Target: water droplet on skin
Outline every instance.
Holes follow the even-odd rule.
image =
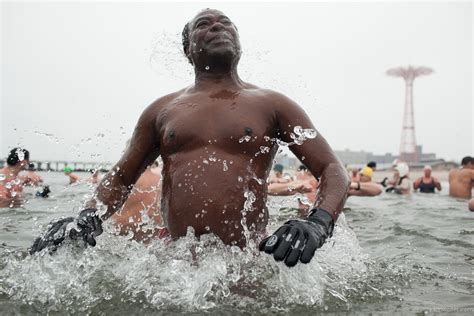
[[[224,160],[223,163],[223,170],[225,173],[228,169],[228,166],[226,160]]]
[[[238,179],[239,182],[243,182],[243,178],[239,176]]]
[[[245,141],[245,142],[249,142],[251,140],[251,136],[247,135],[239,139],[239,143],[241,143]]]
[[[211,68],[209,66],[205,66],[205,70],[209,70]]]

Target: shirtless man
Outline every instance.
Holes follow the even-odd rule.
[[[77,175],[72,173],[73,170],[68,166],[65,166],[63,170],[65,175],[69,178],[69,184],[72,184],[78,182],[80,179],[81,178]]]
[[[0,170],[0,208],[9,207],[18,207],[22,205],[23,180],[18,174],[29,165],[29,154],[28,150],[21,148],[13,148],[10,152],[7,158],[7,166],[1,169]]]
[[[421,177],[414,181],[413,186],[415,193],[418,189],[421,193],[435,193],[435,189],[436,189],[441,192],[441,184],[438,179],[432,176],[432,170],[431,166],[427,165],[424,168],[424,173],[423,177]]]
[[[315,134],[314,126],[300,106],[282,94],[242,81],[236,72],[241,53],[238,32],[231,20],[220,11],[207,9],[197,14],[185,27],[183,33],[183,50],[195,70],[195,83],[184,89],[160,98],[145,109],[138,121],[129,146],[113,169],[105,176],[96,190],[94,198],[89,201],[76,219],[68,218],[51,223],[45,235],[35,241],[29,252],[33,253],[46,247],[58,245],[64,238],[83,239],[87,244],[96,245],[95,237],[102,233],[101,222],[120,209],[143,170],[160,155],[163,161],[163,173],[161,209],[164,222],[173,240],[186,235],[188,227],[192,227],[196,236],[213,233],[226,244],[245,248],[248,242],[241,223],[245,219],[251,238],[260,243],[260,250],[273,255],[275,260],[284,262],[289,266],[310,261],[316,251],[331,235],[336,221],[345,203],[349,182],[345,169],[321,134]],[[293,153],[306,164],[309,170],[320,179],[320,195],[315,206],[306,220],[289,220],[272,235],[264,239],[268,218],[266,181],[278,146],[277,139],[288,143]],[[103,210],[94,209],[98,200],[107,207]],[[78,228],[69,228],[74,221]]]
[[[154,162],[151,166],[147,167],[135,184],[131,192],[121,210],[113,215],[112,218],[121,235],[133,234],[132,238],[138,241],[146,241],[160,233],[160,226],[162,226],[162,221],[159,204],[161,195],[160,180],[161,180],[160,171],[158,167],[158,163]]]
[[[449,173],[449,195],[453,197],[468,199],[472,198],[472,189],[474,185],[474,158],[467,156],[462,159],[461,163],[461,167],[458,169],[452,169]]]

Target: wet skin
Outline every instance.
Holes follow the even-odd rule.
[[[103,219],[110,216],[121,206],[132,186],[146,166],[160,154],[163,160],[163,180],[161,208],[165,224],[174,238],[186,235],[187,227],[193,227],[197,236],[211,232],[221,238],[225,244],[245,245],[243,219],[251,233],[256,236],[264,232],[268,219],[268,212],[266,208],[267,190],[266,182],[277,148],[276,139],[292,142],[291,134],[296,126],[315,129],[313,125],[302,109],[295,103],[281,94],[243,82],[238,76],[236,69],[240,54],[240,45],[235,27],[220,11],[207,10],[198,14],[190,24],[190,45],[185,51],[192,60],[196,75],[195,85],[158,99],[145,110],[139,119],[129,146],[121,159],[100,184],[96,192],[96,198],[108,207]],[[293,145],[289,148],[305,163],[314,175],[321,176],[319,206],[332,214],[335,221],[344,204],[348,188],[348,178],[344,169],[323,137],[319,134],[316,138],[307,140],[301,145]],[[255,196],[255,201],[244,206],[249,194]]]

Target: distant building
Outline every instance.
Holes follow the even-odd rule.
[[[363,151],[352,151],[348,149],[343,150],[345,151],[335,150],[336,154],[343,163],[345,165],[363,165],[367,163],[368,161],[368,156],[372,154],[371,153]]]

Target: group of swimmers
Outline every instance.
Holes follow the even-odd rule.
[[[348,196],[375,196],[380,194],[384,191],[388,193],[394,193],[404,195],[410,194],[412,190],[416,192],[425,193],[434,193],[442,190],[441,181],[432,175],[432,167],[426,164],[423,169],[423,175],[412,182],[409,176],[409,165],[396,159],[393,165],[393,174],[391,178],[386,177],[381,182],[374,182],[372,178],[377,166],[376,162],[372,161],[362,168],[352,168],[350,171],[351,182]],[[298,198],[299,205],[298,209],[302,215],[316,200],[318,181],[303,164],[297,170],[295,177],[283,173],[284,167],[280,164],[274,164],[273,173],[269,179],[268,192],[271,195],[290,195],[301,193],[305,195],[305,199]],[[471,195],[472,189],[474,186],[474,157],[467,156],[462,159],[460,168],[451,170],[449,174],[449,195],[457,198],[470,199],[468,205],[469,210],[474,211],[474,200]]]

